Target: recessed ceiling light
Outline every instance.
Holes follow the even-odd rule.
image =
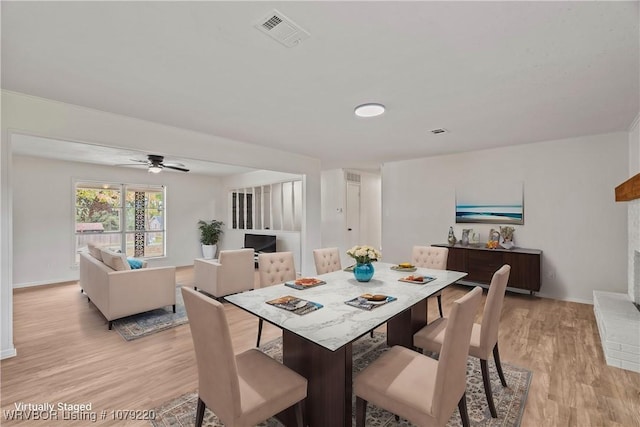
[[[385,112],[385,106],[381,104],[375,103],[368,103],[357,106],[355,109],[355,114],[360,117],[373,117],[381,115]]]
[[[434,129],[430,131],[431,133],[436,134],[446,133],[447,132],[446,129],[440,128],[438,129]]]

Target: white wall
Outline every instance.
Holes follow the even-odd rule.
[[[342,265],[352,265],[354,260],[346,255],[348,247],[346,231],[346,191],[345,170],[341,169],[322,171],[322,188],[321,192],[322,208],[322,247],[339,247]],[[381,248],[381,176],[377,174],[353,170],[360,176],[360,243],[369,245],[377,248]]]
[[[628,178],[628,134],[623,132],[539,143],[385,164],[382,169],[383,185],[383,237],[384,259],[393,262],[407,261],[413,244],[446,243],[448,227],[453,226],[459,239],[463,228],[480,229],[482,238],[485,242],[491,225],[455,224],[455,187],[473,182],[485,183],[487,187],[502,180],[522,181],[524,185],[524,225],[515,226],[515,242],[517,246],[543,250],[541,296],[591,303],[593,289],[625,292],[627,280],[627,247],[626,206],[615,202],[614,187]]]
[[[167,245],[165,258],[149,259],[149,266],[177,266],[192,265],[194,258],[201,256],[197,223],[199,219],[219,216],[221,195],[220,178],[191,174],[167,172],[159,174],[150,174],[143,169],[120,168],[21,156],[13,156],[13,287],[76,280],[79,274],[74,258],[73,220],[74,180],[140,184],[166,185],[166,197]]]
[[[635,251],[640,251],[640,198],[623,204],[627,204],[628,218],[628,294],[632,301],[640,305],[640,288],[636,288],[636,281],[640,281],[636,276],[638,269],[634,264],[635,256]],[[630,128],[629,135],[629,177],[633,177],[640,172],[640,115],[638,115]]]
[[[0,282],[0,356],[4,358],[15,354],[13,343],[12,306],[12,234],[13,222],[11,202],[12,190],[10,134],[16,132],[77,142],[150,152],[187,159],[191,158],[215,162],[304,175],[304,200],[301,244],[303,271],[314,271],[312,249],[320,246],[320,160],[229,139],[63,103],[2,90],[0,150],[1,169],[0,174],[1,213]]]

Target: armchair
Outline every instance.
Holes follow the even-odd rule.
[[[198,258],[194,262],[194,278],[195,288],[203,291],[217,298],[243,291],[253,289],[254,285],[254,249],[240,249],[238,250],[224,250],[220,251],[218,259],[211,260]]]

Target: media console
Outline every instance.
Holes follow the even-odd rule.
[[[540,290],[541,282],[541,250],[520,248],[506,249],[490,249],[482,247],[441,244],[435,244],[431,246],[444,247],[449,249],[447,265],[447,270],[461,271],[469,274],[464,280],[489,285],[493,275],[502,265],[508,264],[512,267],[507,287],[521,289],[529,291],[531,295]]]

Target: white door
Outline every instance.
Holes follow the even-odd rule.
[[[347,249],[357,245],[366,243],[359,242],[360,238],[360,185],[355,183],[347,182],[346,193],[346,237]]]

